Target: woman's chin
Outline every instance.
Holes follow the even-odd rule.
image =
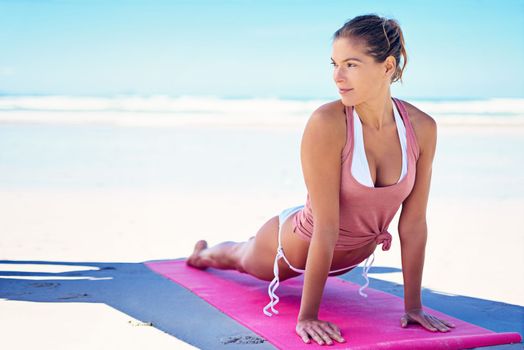
[[[355,104],[354,103],[355,99],[347,96],[341,95],[340,98],[342,103],[347,106],[351,106]]]

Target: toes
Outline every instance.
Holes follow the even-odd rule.
[[[195,245],[194,250],[190,257],[186,259],[186,264],[193,267],[204,270],[208,267],[206,266],[200,266],[199,261],[199,252],[207,248],[207,241],[203,240],[199,240]]]
[[[207,248],[207,241],[205,240],[199,240],[195,245],[195,252],[198,252],[202,250]]]

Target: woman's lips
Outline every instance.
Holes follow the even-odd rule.
[[[339,93],[342,94],[344,94],[354,89],[339,89]]]

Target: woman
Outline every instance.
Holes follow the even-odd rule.
[[[323,105],[314,111],[306,124],[301,143],[301,164],[308,193],[305,205],[288,208],[270,219],[246,242],[224,242],[209,248],[204,240],[197,242],[193,253],[187,260],[188,265],[202,269],[209,267],[237,270],[271,282],[268,290],[271,301],[263,310],[269,316],[268,308],[277,313],[273,306],[278,302],[275,290],[279,282],[304,273],[304,285],[296,332],[308,344],[310,336],[320,344],[345,341],[337,325],[317,318],[327,276],[347,273],[367,257],[364,270],[365,284],[360,291],[367,286],[368,262],[378,244],[382,244],[382,250],[389,250],[392,235],[387,231],[390,222],[402,204],[398,228],[402,254],[405,314],[401,318],[401,326],[406,327],[408,323],[419,323],[428,330],[445,332],[455,325],[422,311],[421,284],[427,235],[426,214],[433,160],[436,146],[437,128],[434,119],[407,102],[391,97],[390,85],[401,78],[406,62],[406,51],[402,32],[397,21],[372,14],[354,17],[334,33],[332,48],[333,77],[341,98]],[[401,55],[405,61],[400,69]]]

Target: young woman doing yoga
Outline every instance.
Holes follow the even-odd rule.
[[[268,316],[278,313],[274,307],[279,300],[275,293],[279,282],[304,273],[304,282],[296,333],[307,344],[311,337],[320,344],[345,341],[337,325],[318,318],[319,307],[327,277],[346,273],[365,260],[363,274],[367,282],[359,291],[360,295],[367,297],[362,291],[368,284],[367,272],[374,258],[374,251],[378,244],[382,244],[382,250],[389,250],[392,239],[387,227],[398,210],[402,205],[398,226],[404,284],[404,298],[405,314],[400,317],[400,326],[405,327],[409,323],[419,323],[428,330],[445,332],[455,325],[422,311],[421,284],[427,236],[426,214],[437,135],[437,126],[434,119],[406,101],[391,97],[390,85],[401,78],[407,58],[402,31],[397,21],[372,14],[354,17],[333,34],[332,49],[333,79],[341,98],[325,104],[317,108],[308,119],[301,140],[301,162],[307,193],[306,204],[287,208],[264,223],[257,233],[246,242],[223,242],[210,248],[203,239],[197,242],[187,264],[196,268],[234,269],[271,282],[268,289],[270,302],[262,311]]]

